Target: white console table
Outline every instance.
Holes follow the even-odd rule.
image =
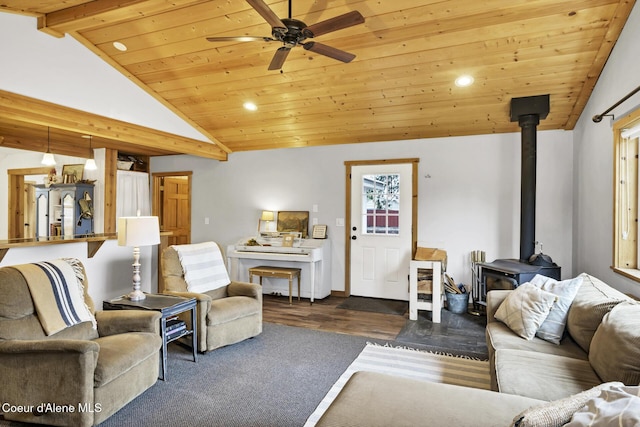
[[[418,320],[418,310],[427,310],[432,312],[432,319],[433,323],[441,323],[441,310],[443,305],[442,286],[442,266],[440,261],[422,261],[410,260],[409,303],[409,320]],[[433,279],[432,282],[432,301],[420,301],[418,298],[418,269],[428,269],[432,270]]]

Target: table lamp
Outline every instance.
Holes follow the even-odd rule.
[[[157,216],[137,216],[135,217],[120,217],[118,220],[118,246],[124,246],[133,247],[133,254],[134,260],[133,265],[133,291],[127,295],[131,301],[139,301],[146,298],[144,294],[140,289],[141,278],[140,273],[140,246],[146,246],[155,245],[160,243],[159,221]]]
[[[258,225],[258,234],[260,234],[260,223],[264,221],[266,223],[265,227],[265,231],[269,231],[269,223],[270,221],[274,221],[274,212],[272,211],[262,211],[261,217],[259,218]]]

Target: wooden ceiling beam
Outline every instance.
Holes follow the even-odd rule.
[[[45,27],[38,28],[47,32],[52,30],[63,34],[87,28],[94,28],[108,22],[112,23],[136,18],[161,12],[179,6],[202,2],[203,0],[198,1],[190,0],[162,1],[154,0],[94,0],[46,14],[42,22]]]
[[[187,154],[219,160],[227,160],[227,153],[214,144],[180,136],[149,128],[50,103],[5,91],[0,91],[0,116],[7,119],[36,124],[109,139],[126,143],[134,141],[136,145],[154,149],[158,148],[169,152]]]

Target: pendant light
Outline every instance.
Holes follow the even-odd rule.
[[[43,165],[52,166],[56,164],[56,163],[55,159],[53,155],[50,151],[50,129],[48,126],[47,147],[47,151],[44,155],[41,162]]]
[[[97,166],[94,159],[94,153],[92,147],[92,136],[90,135],[88,136],[89,140],[89,151],[90,155],[85,164],[85,169],[88,170],[96,170]]]

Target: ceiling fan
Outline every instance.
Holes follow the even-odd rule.
[[[291,0],[289,0],[289,18],[281,19],[261,0],[246,0],[272,27],[272,37],[249,36],[215,37],[206,37],[211,42],[246,41],[263,41],[267,42],[278,41],[284,45],[277,49],[267,70],[276,70],[281,69],[291,49],[299,45],[305,49],[346,63],[351,62],[356,55],[313,41],[304,41],[310,38],[356,25],[364,23],[364,18],[357,10],[325,20],[309,26],[299,20],[291,18]]]

